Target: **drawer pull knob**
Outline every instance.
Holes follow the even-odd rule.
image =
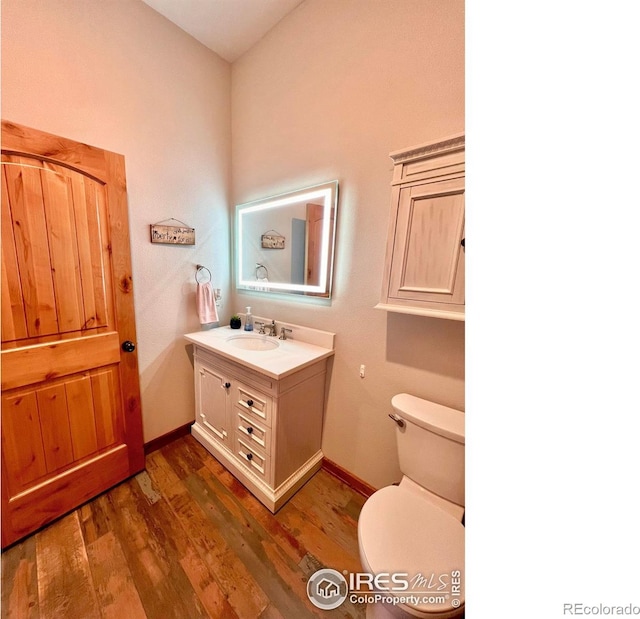
[[[247,429],[247,433],[250,434],[253,432],[253,428],[252,427],[248,427]]]
[[[252,405],[253,407],[254,401],[252,399],[248,399],[250,400],[247,400],[247,405],[251,407]]]
[[[231,387],[231,383],[230,382],[226,382],[225,384],[224,382],[224,388],[228,389],[229,388]]]
[[[246,454],[248,455],[246,456],[248,460],[252,460],[253,456],[253,454],[249,453],[250,454]]]

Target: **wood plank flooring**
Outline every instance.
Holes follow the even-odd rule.
[[[168,619],[229,618],[247,619],[364,618],[364,607],[346,602],[334,611],[322,611],[311,604],[306,593],[306,581],[316,570],[326,566],[341,571],[361,571],[357,540],[357,518],[366,499],[322,469],[274,516],[191,437],[187,435],[146,456],[146,470],[3,552],[1,617],[25,619]]]

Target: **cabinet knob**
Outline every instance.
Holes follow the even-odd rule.
[[[229,387],[230,389],[231,383],[227,382],[225,383],[224,384],[224,388],[228,389]]]
[[[465,249],[465,240],[467,239],[463,238],[461,241],[461,245],[463,248],[464,251]]]
[[[248,453],[250,454],[246,454],[248,455],[246,456],[248,460],[252,460],[253,456],[253,454],[252,453]]]
[[[247,428],[247,433],[250,434],[252,434],[253,430],[252,426]]]
[[[135,344],[131,341],[127,340],[122,343],[121,347],[123,351],[129,353],[134,351],[136,347],[135,348]]]
[[[254,401],[252,399],[248,399],[250,400],[247,400],[247,405],[251,407],[252,405],[253,407]]]

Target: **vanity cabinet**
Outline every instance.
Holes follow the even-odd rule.
[[[230,360],[195,344],[194,358],[196,405],[196,418],[191,434],[248,488],[259,500],[274,513],[320,468],[322,462],[321,441],[327,367],[327,358],[322,359],[278,379]]]
[[[465,162],[464,135],[456,135],[445,140],[395,152],[390,155],[394,163],[390,221],[381,302],[375,307],[389,311],[424,315],[464,321],[465,217]]]

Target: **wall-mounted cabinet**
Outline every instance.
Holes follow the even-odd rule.
[[[465,144],[464,135],[457,135],[438,142],[425,144],[389,154],[394,163],[390,222],[381,301],[376,307],[389,311],[423,315],[456,320],[464,320],[465,304],[464,286],[465,240]]]

